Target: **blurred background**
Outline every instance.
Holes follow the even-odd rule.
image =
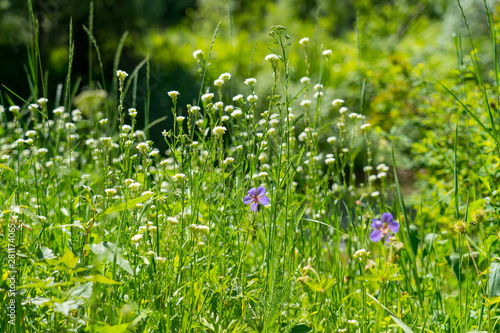
[[[293,89],[300,92],[300,78],[306,75],[304,48],[297,42],[304,37],[309,37],[310,76],[312,85],[318,82],[321,51],[327,48],[334,52],[325,74],[325,99],[328,103],[335,98],[342,98],[353,112],[359,112],[362,80],[366,83],[365,112],[369,120],[381,135],[380,146],[387,145],[387,135],[398,135],[390,131],[400,131],[398,148],[408,156],[414,142],[420,139],[422,115],[422,92],[434,85],[433,79],[456,80],[459,76],[455,34],[464,27],[460,9],[455,1],[443,0],[274,0],[100,0],[93,3],[93,17],[89,0],[32,0],[35,14],[38,21],[43,68],[48,74],[48,98],[53,101],[57,84],[64,83],[68,67],[68,42],[71,19],[75,44],[72,80],[82,79],[81,89],[86,89],[91,82],[102,81],[97,55],[84,28],[92,30],[101,54],[107,88],[113,79],[113,62],[121,37],[128,31],[118,67],[130,73],[143,60],[149,56],[150,72],[149,86],[151,93],[150,122],[170,114],[171,101],[167,94],[171,89],[180,91],[179,106],[185,110],[185,104],[196,104],[200,85],[200,72],[192,53],[199,48],[207,55],[216,27],[220,23],[210,60],[208,79],[210,83],[225,71],[231,73],[233,94],[245,92],[244,78],[257,77],[257,93],[268,94],[272,81],[268,64],[263,58],[270,53],[268,32],[273,25],[286,25],[288,35],[295,41],[289,49],[290,61],[294,72]],[[21,96],[30,96],[27,74],[26,46],[32,37],[27,0],[0,0],[0,82]],[[488,44],[489,31],[483,1],[466,0],[460,2],[467,15],[470,29],[478,45]],[[142,66],[138,78],[136,107],[141,115],[147,95],[146,66]],[[169,119],[151,129],[151,138],[157,143],[162,141],[160,132],[169,126]],[[419,166],[409,157],[400,162],[408,170]],[[498,12],[496,1],[490,1],[495,20]],[[325,120],[335,116],[325,111]],[[470,50],[464,42],[464,55]],[[133,106],[128,98],[125,107]],[[139,126],[143,125],[143,119],[139,116]]]

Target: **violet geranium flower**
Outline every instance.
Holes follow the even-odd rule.
[[[248,195],[245,196],[243,200],[244,204],[251,204],[251,209],[254,211],[258,211],[259,207],[259,205],[265,205],[269,204],[270,200],[269,199],[265,194],[266,194],[266,190],[263,186],[259,186],[256,190],[256,188],[252,188],[248,191]]]
[[[391,236],[399,231],[400,223],[394,220],[392,214],[386,212],[382,214],[381,220],[373,219],[371,225],[374,230],[370,233],[370,239],[374,242],[379,242],[382,238],[386,238],[387,242]]]

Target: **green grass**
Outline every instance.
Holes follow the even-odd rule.
[[[150,61],[147,57],[129,75],[120,69],[120,57],[127,34],[123,35],[116,53],[113,83],[106,86],[99,48],[93,34],[92,13],[85,31],[98,57],[102,82],[91,82],[85,87],[71,76],[74,48],[70,24],[68,76],[56,97],[47,96],[48,89],[38,47],[37,24],[31,12],[35,43],[28,48],[31,95],[24,99],[4,85],[0,97],[0,238],[2,270],[0,332],[495,332],[499,330],[500,268],[498,262],[499,172],[498,134],[495,123],[498,116],[498,65],[484,78],[476,53],[471,53],[470,67],[460,66],[460,74],[447,82],[418,86],[413,93],[428,114],[411,120],[423,128],[421,141],[415,142],[409,155],[421,161],[420,191],[413,194],[411,203],[403,196],[399,170],[398,137],[370,124],[370,105],[365,103],[366,81],[358,70],[361,110],[349,110],[350,104],[330,95],[327,69],[334,64],[327,48],[312,52],[305,39],[298,44],[282,25],[273,27],[268,37],[269,57],[250,60],[266,68],[271,87],[267,95],[258,94],[260,81],[248,77],[242,91],[234,91],[230,73],[211,73],[212,47],[217,43],[218,25],[208,50],[193,53],[193,62],[199,68],[200,81],[191,88],[200,92],[196,101],[186,106],[178,104],[179,92],[169,91],[172,129],[162,131],[167,150],[161,153],[149,139],[149,132],[158,130],[158,122],[149,123],[150,88],[143,107],[136,105],[137,81],[142,74],[149,83]],[[388,211],[400,225],[399,231],[378,242],[371,241],[372,219],[379,220]],[[249,189],[265,186],[270,203],[255,211],[243,202]],[[291,52],[305,61],[306,73],[296,73],[289,60]],[[383,161],[381,139],[390,141],[391,157]],[[465,64],[461,33],[456,41],[459,64]],[[493,16],[485,4],[492,40],[496,40]],[[138,128],[137,117],[145,117],[145,128]],[[220,75],[219,80],[208,82],[209,77]],[[474,36],[466,29],[471,44]],[[132,106],[125,101],[131,94]]]

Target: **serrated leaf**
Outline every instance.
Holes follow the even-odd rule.
[[[92,295],[94,282],[90,281],[90,282],[85,283],[74,287],[69,293],[72,296],[78,298],[84,298],[89,299]]]
[[[105,258],[112,263],[114,262],[115,252],[116,251],[116,264],[123,269],[129,273],[129,274],[134,275],[133,271],[128,260],[124,259],[121,255],[121,249],[116,250],[116,246],[114,243],[104,241],[99,244],[92,244],[88,245],[88,246],[92,252],[99,256],[107,257]]]
[[[68,316],[70,311],[75,310],[77,310],[80,305],[84,303],[81,301],[70,300],[62,303],[54,303],[54,311],[61,313],[66,316]]]
[[[63,257],[60,258],[60,262],[64,264],[69,268],[74,268],[78,262],[79,260],[79,258],[72,253],[69,249],[67,249],[64,254]]]
[[[127,209],[134,208],[137,204],[147,200],[154,196],[151,193],[150,195],[142,196],[137,198],[131,199],[125,202],[114,205],[110,207],[104,212],[103,211],[102,215],[107,215],[113,213],[119,212]]]

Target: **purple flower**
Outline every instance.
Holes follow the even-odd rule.
[[[256,190],[256,188],[252,188],[248,191],[248,195],[245,196],[243,200],[244,204],[251,204],[251,209],[254,211],[258,211],[259,207],[259,205],[265,205],[269,204],[270,200],[269,199],[265,194],[266,194],[266,190],[263,186],[259,186]]]
[[[374,242],[379,242],[383,238],[387,237],[386,241],[388,241],[390,236],[391,236],[399,231],[400,224],[396,221],[393,220],[393,215],[387,212],[382,214],[381,220],[373,219],[371,225],[374,230],[370,233],[370,239]],[[386,236],[391,235],[388,237]]]

